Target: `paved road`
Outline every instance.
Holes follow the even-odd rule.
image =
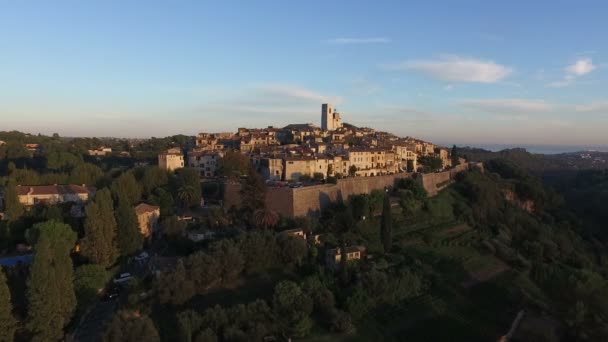
[[[118,305],[118,299],[106,302],[99,302],[86,314],[73,334],[72,342],[94,342],[101,341],[103,334],[113,315]]]

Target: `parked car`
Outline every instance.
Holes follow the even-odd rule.
[[[141,262],[146,260],[149,259],[149,254],[145,251],[141,253],[134,258],[136,262]]]
[[[132,279],[132,275],[129,273],[121,273],[121,274],[113,279],[113,283],[116,284],[122,284],[126,283],[130,280]]]

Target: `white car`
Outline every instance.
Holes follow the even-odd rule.
[[[147,260],[149,258],[149,254],[148,253],[144,251],[135,257],[134,259],[139,262]]]
[[[121,273],[119,276],[114,278],[113,281],[116,284],[122,284],[128,282],[131,278],[132,280],[132,275],[129,273]]]

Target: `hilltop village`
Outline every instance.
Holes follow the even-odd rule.
[[[180,148],[173,148],[158,155],[158,163],[161,168],[171,171],[186,166],[197,169],[202,177],[216,177],[221,160],[227,151],[237,150],[246,155],[266,181],[300,182],[310,180],[325,180],[333,178],[354,177],[368,177],[400,173],[422,171],[425,162],[429,161],[427,171],[437,171],[452,167],[450,150],[432,143],[409,137],[401,138],[389,133],[376,131],[370,128],[359,128],[343,122],[340,113],[330,104],[323,104],[321,110],[321,127],[310,124],[291,124],[282,128],[269,127],[265,128],[239,128],[236,133],[199,133],[195,140],[195,146],[184,155]]]

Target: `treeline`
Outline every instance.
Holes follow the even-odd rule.
[[[606,248],[586,232],[585,224],[571,210],[577,207],[568,207],[556,192],[543,186],[541,182],[524,169],[509,161],[501,160],[490,160],[486,162],[486,173],[470,172],[461,174],[455,188],[463,197],[471,209],[462,213],[481,234],[480,247],[504,260],[517,270],[527,275],[548,297],[550,301],[543,301],[533,297],[523,289],[519,289],[528,305],[539,310],[548,311],[568,326],[568,338],[574,340],[588,339],[601,340],[608,338],[608,307],[605,303],[608,299],[608,268],[605,260]],[[534,210],[529,212],[508,201],[505,195],[505,189],[514,190],[519,197],[534,201]]]
[[[175,270],[161,275],[156,288],[159,301],[163,304],[181,305],[189,300],[197,294],[204,294],[213,288],[232,284],[243,275],[261,273],[275,268],[292,267],[300,265],[308,256],[308,249],[306,241],[300,238],[288,236],[284,234],[274,234],[270,232],[256,231],[242,234],[236,239],[226,239],[213,243],[207,251],[199,251],[178,262]]]

